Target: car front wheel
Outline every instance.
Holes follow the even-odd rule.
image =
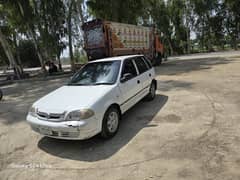
[[[117,132],[119,127],[120,114],[119,110],[115,107],[110,107],[106,112],[103,119],[102,128],[101,136],[104,138],[110,138],[114,136]]]

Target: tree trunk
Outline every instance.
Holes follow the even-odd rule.
[[[57,58],[59,69],[59,71],[63,71],[60,57],[60,53],[57,54]]]
[[[204,29],[204,19],[202,18],[200,18],[201,22],[201,36],[200,40],[201,52],[204,52],[204,41],[205,36],[204,32],[205,34]]]
[[[191,16],[190,11],[190,1],[186,0],[184,1],[185,5],[185,9],[184,7],[185,12],[186,26],[186,30],[187,46],[187,50],[186,48],[187,54],[190,54],[191,43],[190,40],[190,31],[191,33],[190,26],[190,20]]]
[[[232,40],[232,48],[235,50],[237,50],[237,43],[235,35],[233,35]]]
[[[21,79],[21,74],[22,76],[20,68],[17,64],[14,58],[14,56],[8,43],[6,39],[1,30],[0,28],[0,43],[1,43],[4,50],[4,52],[5,52],[11,66],[13,67],[14,71],[15,74],[18,79]]]
[[[238,33],[239,33],[239,25],[238,25],[238,21],[236,20],[236,22],[235,22],[235,28],[236,28],[235,33],[234,33],[234,41],[233,41],[234,42],[234,48],[236,50],[238,49]],[[236,18],[237,19],[237,18]]]
[[[36,37],[36,33],[34,31],[34,26],[32,24],[28,24],[28,27],[30,35],[33,40],[34,47],[37,53],[37,55],[39,59],[41,65],[41,69],[44,74],[45,74],[46,76],[47,72],[45,65],[44,57],[42,53],[41,49],[39,45]],[[37,17],[39,17],[38,10],[37,1],[35,0],[33,1],[34,7],[34,9]],[[37,21],[38,30],[40,33],[40,37],[41,35],[41,25],[39,21]]]
[[[16,51],[16,56],[17,60],[16,58],[17,62],[17,63],[21,72],[21,74],[25,73],[23,71],[22,62],[20,57],[20,53],[18,47],[17,38],[17,34],[13,33],[13,38],[14,44]]]
[[[75,66],[73,53],[72,40],[72,21],[71,23],[72,18],[72,14],[73,2],[71,1],[69,6],[69,10],[67,19],[68,29],[68,39],[69,53],[71,66],[71,70],[74,71],[75,71]]]
[[[78,7],[77,5],[78,11],[80,18],[82,24],[86,22],[85,21],[83,13],[82,6],[83,0],[78,0]]]
[[[39,47],[36,39],[35,34],[31,28],[29,28],[29,32],[31,37],[33,40],[34,47],[37,53],[41,66],[41,68],[44,74],[46,74],[46,70],[44,60],[40,51],[40,48]]]
[[[167,35],[167,38],[166,38],[169,45],[170,51],[168,55],[170,56],[173,55],[174,52],[172,44],[170,39]]]
[[[190,38],[190,29],[188,25],[187,28],[185,29],[187,29],[186,33],[187,37],[187,54],[190,54],[190,49],[191,45]]]

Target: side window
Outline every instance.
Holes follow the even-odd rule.
[[[126,59],[123,65],[123,68],[121,76],[122,78],[124,74],[129,74],[127,73],[131,74],[132,78],[136,76],[137,76],[137,72],[135,67],[131,59],[128,59],[127,61]]]
[[[152,64],[151,64],[150,60],[143,56],[142,58],[147,65],[150,70],[152,68]]]
[[[149,69],[144,61],[141,57],[137,57],[136,59],[135,57],[135,62],[139,71],[140,74],[148,70]]]

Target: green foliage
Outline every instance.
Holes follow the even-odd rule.
[[[143,14],[145,6],[145,1],[143,0],[130,0],[126,1],[114,0],[103,0],[101,1],[97,0],[88,0],[87,3],[89,7],[91,12],[95,17],[118,22],[136,24],[138,20],[139,17]]]
[[[84,52],[77,49],[75,49],[74,54],[74,58],[76,63],[84,64],[88,61],[87,58],[86,54]]]
[[[6,0],[4,1],[0,1],[0,14],[4,22],[5,26],[7,26],[11,32],[13,36],[10,35],[9,39],[18,36],[20,39],[16,39],[13,47],[16,51],[18,44],[19,40],[21,40],[21,37],[26,37],[30,40],[35,43],[34,47],[37,52],[39,56],[45,57],[40,59],[38,57],[37,60],[41,60],[41,63],[44,64],[43,59],[47,60],[53,57],[59,57],[65,46],[62,40],[65,35],[66,31],[64,26],[65,22],[65,10],[64,6],[63,1],[59,0]],[[29,63],[29,65],[35,65],[36,61],[32,63]]]
[[[23,66],[28,67],[39,67],[40,65],[40,64],[37,54],[36,50],[35,50],[33,42],[29,40],[22,40],[19,42],[19,46],[18,49],[20,54],[20,58]]]
[[[63,0],[0,0],[0,27],[11,50],[16,59],[19,53],[24,66],[34,66],[39,65],[39,60],[43,64],[45,60],[53,59],[52,57],[59,57],[66,46],[70,46],[71,56],[71,64],[74,65],[74,60],[77,62],[86,62],[85,54],[79,51],[73,53],[73,49],[82,49],[83,45],[83,36],[80,28],[82,23],[90,18],[100,18],[112,21],[149,26],[154,25],[161,35],[161,40],[165,46],[166,51],[170,54],[181,54],[202,51],[212,51],[220,49],[231,48],[237,49],[240,42],[240,0],[230,0],[127,0]],[[3,48],[0,45],[0,64],[4,64],[9,63]],[[190,32],[194,32],[196,36],[195,40],[190,40]]]
[[[226,14],[227,15],[226,28],[228,34],[230,38],[230,43],[232,47],[233,48],[237,49],[238,45],[238,44],[240,41],[240,13],[239,9],[240,5],[240,1],[238,0],[225,0]]]
[[[171,54],[182,54],[191,52],[193,46],[190,40],[190,33],[191,31],[195,33],[197,42],[202,51],[212,51],[215,49],[224,49],[226,43],[230,43],[233,48],[236,48],[240,37],[240,13],[239,9],[240,5],[240,1],[230,0],[220,1],[222,0],[148,0],[132,1],[108,0],[104,1],[88,0],[87,3],[90,13],[95,17],[114,21],[137,24],[150,25],[155,24],[157,28],[162,34],[161,40],[165,45],[166,50]]]
[[[1,45],[0,46],[0,66],[8,65],[9,63],[5,53]]]
[[[63,2],[60,0],[43,0],[35,2],[34,9],[35,7],[35,14],[37,18],[38,22],[37,26],[38,30],[40,33],[39,41],[42,48],[46,54],[47,58],[50,58],[57,55],[58,53],[62,51],[64,46],[63,45],[62,39],[65,35],[66,30],[64,26],[66,16],[65,13],[65,8]]]
[[[40,65],[40,64],[36,51],[32,42],[33,41],[27,40],[21,40],[19,43],[19,47],[18,45],[17,49],[19,52],[20,59],[23,66],[26,67],[39,67]],[[0,46],[0,66],[3,65],[9,65],[9,63],[5,53],[1,45]],[[14,55],[17,60],[16,50],[14,54]]]
[[[2,26],[0,27],[2,32],[6,37],[6,41],[7,40],[9,44],[13,46],[13,43],[10,37],[11,35],[11,29],[7,26]],[[0,42],[0,65],[8,65],[10,64],[7,57],[5,52]]]

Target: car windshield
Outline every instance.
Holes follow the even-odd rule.
[[[106,84],[106,85],[110,84],[114,84],[116,81],[118,76],[120,65],[120,61],[103,61],[101,62],[96,62],[90,63],[86,65],[78,72],[74,75],[68,84],[69,85],[99,85]]]

